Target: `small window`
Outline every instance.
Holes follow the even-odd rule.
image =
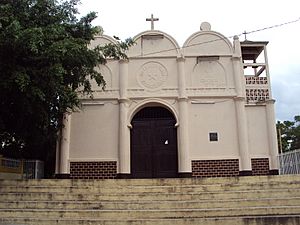
[[[216,132],[210,132],[209,135],[209,139],[211,142],[216,141],[218,141],[218,133]]]

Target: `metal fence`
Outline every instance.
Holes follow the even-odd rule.
[[[21,174],[23,170],[23,164],[21,160],[10,159],[8,158],[4,158],[0,156],[0,172],[7,173],[12,173]]]
[[[4,158],[0,156],[0,173],[19,174],[22,178],[27,179],[40,179],[44,177],[44,164],[42,161],[38,160],[19,160],[7,158]]]
[[[26,179],[40,179],[44,177],[44,164],[42,161],[36,160],[25,160],[23,166],[23,178]]]
[[[299,149],[284,153],[278,155],[279,167],[279,174],[300,174],[300,149]]]

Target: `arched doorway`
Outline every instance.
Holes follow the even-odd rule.
[[[131,137],[131,178],[166,178],[177,177],[178,173],[177,141],[177,130],[175,126],[176,121],[172,113],[168,109],[161,107],[144,107],[133,117],[131,124],[132,124]]]

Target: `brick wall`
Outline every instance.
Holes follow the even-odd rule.
[[[104,161],[100,162],[71,162],[70,165],[70,177],[73,179],[112,179],[116,178],[117,174],[117,162],[115,161]]]
[[[239,160],[237,159],[228,159],[224,160],[193,160],[192,163],[192,176],[195,177],[227,177],[238,176],[239,174]]]
[[[251,158],[252,171],[252,175],[256,176],[263,175],[269,175],[269,159],[267,158],[253,158],[252,160]]]
[[[117,177],[117,161],[103,161],[101,162],[70,162],[70,177],[73,179],[113,179]],[[192,177],[226,177],[239,176],[239,159],[227,159],[225,160],[192,160]],[[269,158],[251,158],[252,170],[252,175],[269,175]]]

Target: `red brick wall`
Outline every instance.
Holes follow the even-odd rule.
[[[239,174],[239,160],[237,159],[228,159],[224,160],[193,160],[192,163],[192,176],[195,177],[227,177],[238,176]]]
[[[73,179],[112,179],[116,178],[117,174],[117,162],[115,161],[104,161],[100,162],[71,162],[70,165],[70,177]]]
[[[70,162],[70,177],[73,179],[113,179],[117,177],[117,161],[104,161],[102,162]],[[239,159],[227,159],[225,160],[192,160],[192,177],[226,177],[239,176]],[[255,158],[251,159],[252,169],[252,175],[269,175],[269,158]]]
[[[269,159],[267,158],[253,158],[252,160],[251,158],[252,170],[252,175],[256,176],[263,175],[269,175]]]

